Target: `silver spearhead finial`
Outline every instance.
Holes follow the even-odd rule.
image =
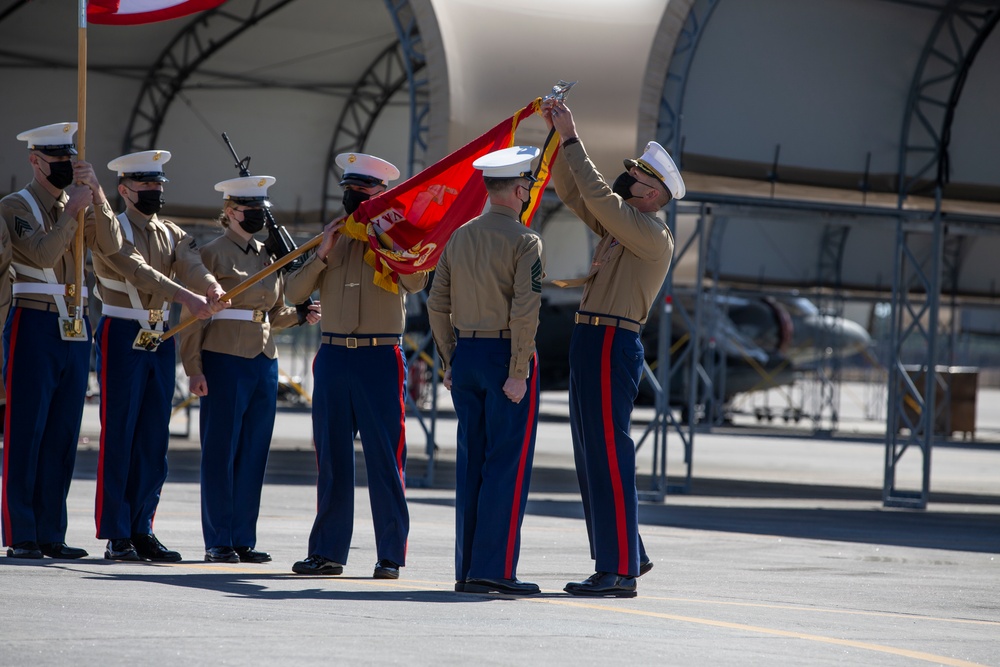
[[[557,84],[553,86],[549,95],[546,95],[543,99],[547,100],[550,99],[554,99],[560,101],[564,101],[566,96],[571,88],[577,83],[577,81],[567,82],[563,80],[559,80]]]

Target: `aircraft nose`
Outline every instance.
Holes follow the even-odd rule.
[[[847,356],[866,349],[871,345],[871,338],[867,331],[859,323],[843,318],[834,318],[830,331],[832,346],[837,351],[839,356]]]

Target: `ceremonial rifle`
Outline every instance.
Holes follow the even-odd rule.
[[[277,224],[271,212],[269,207],[264,207],[265,223],[268,233],[268,237],[264,244],[265,249],[275,261],[279,260],[296,250],[296,245],[285,228]],[[235,165],[241,177],[247,177],[252,176],[248,168],[251,156],[240,159],[227,135],[224,131],[221,135],[226,145],[229,149],[235,161]],[[303,303],[295,305],[298,316],[298,321],[300,325],[304,323],[309,312],[309,306],[313,305],[312,298],[307,298]],[[306,258],[301,254],[297,254],[295,260],[283,265],[286,272],[291,272],[296,270],[304,264]]]

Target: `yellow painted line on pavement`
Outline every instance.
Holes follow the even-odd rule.
[[[741,631],[843,646],[883,653],[955,667],[987,667],[978,663],[912,650],[857,641],[757,626],[656,612],[590,604],[567,600],[524,598],[535,603],[548,604],[616,613],[649,617]]]
[[[772,609],[808,612],[896,618],[911,620],[923,620],[948,623],[996,626],[1000,627],[1000,622],[987,620],[948,618],[904,613],[838,609],[792,605],[754,603],[670,597],[642,596],[644,600],[655,600],[698,604]]]

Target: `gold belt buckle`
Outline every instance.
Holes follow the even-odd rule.
[[[68,284],[64,286],[66,287],[65,292],[66,296],[71,298],[75,297],[76,293],[76,284]]]
[[[262,323],[264,320],[264,312],[260,310],[254,309],[252,313],[251,321],[255,323]]]
[[[598,326],[600,325],[600,317],[592,317],[591,320],[591,324]]]
[[[150,309],[148,312],[148,322],[151,324],[155,324],[163,321],[163,311],[156,309]]]
[[[87,333],[84,327],[83,319],[67,317],[68,318],[59,318],[60,334],[61,339],[65,341],[71,341],[84,342],[88,341]]]
[[[155,351],[159,345],[163,332],[151,330],[141,329],[137,335],[133,343],[132,348],[136,350],[145,351]]]
[[[345,340],[347,349],[356,349],[358,346],[358,339],[354,337],[347,337]]]

